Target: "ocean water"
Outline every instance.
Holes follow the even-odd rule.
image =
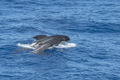
[[[120,0],[0,0],[0,80],[120,80]],[[32,53],[30,49],[22,48],[17,44],[32,44],[34,40],[32,37],[36,35],[55,35],[57,34],[66,35],[70,37],[69,45],[71,43],[76,44],[76,46],[67,48],[55,48],[51,50],[45,50],[43,54],[36,54]]]

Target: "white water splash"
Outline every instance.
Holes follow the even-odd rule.
[[[67,48],[76,47],[76,44],[74,43],[61,42],[59,45],[55,46],[53,46],[47,49],[56,48]],[[29,44],[24,44],[18,43],[17,46],[29,49],[35,49],[37,48],[32,45],[35,45],[35,43]]]
[[[32,47],[32,44],[24,44],[18,43],[17,46],[29,49],[34,49],[36,48]]]
[[[52,47],[59,48],[67,48],[76,47],[76,45],[77,44],[73,43],[61,42],[59,45],[55,46]]]

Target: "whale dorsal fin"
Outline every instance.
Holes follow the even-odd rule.
[[[37,35],[33,37],[34,39],[39,40],[44,38],[48,36],[45,35]]]

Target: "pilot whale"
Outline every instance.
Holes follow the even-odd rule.
[[[51,36],[41,35],[37,35],[32,38],[36,39],[36,40],[31,46],[35,48],[35,51],[34,49],[33,53],[37,53],[45,50],[53,46],[57,46],[58,45],[62,42],[64,41],[67,42],[71,39],[67,36],[65,35],[55,35]]]

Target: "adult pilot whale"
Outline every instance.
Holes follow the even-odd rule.
[[[58,45],[63,41],[64,41],[68,42],[70,39],[68,36],[64,35],[55,35],[51,36],[41,35],[37,35],[32,38],[36,39],[36,40],[31,46],[35,48],[35,51],[34,49],[33,53],[37,53],[45,50],[55,45],[55,46]]]

